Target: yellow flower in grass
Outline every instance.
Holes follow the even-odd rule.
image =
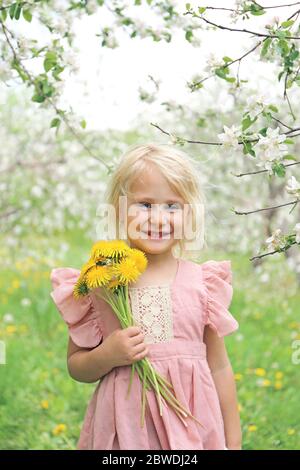
[[[271,385],[271,381],[268,379],[264,379],[262,383],[263,388],[264,387],[267,387]]]
[[[266,374],[266,373],[265,369],[261,368],[256,368],[255,370],[255,374],[259,376],[265,376]]]
[[[86,284],[89,289],[100,287],[105,285],[111,280],[112,276],[112,271],[111,267],[105,266],[98,266],[96,265],[88,271],[85,277],[86,281]]]
[[[278,380],[282,379],[283,377],[283,373],[281,371],[277,371],[275,374],[275,378]]]
[[[295,429],[291,428],[290,427],[287,431],[287,434],[290,435],[294,435],[295,433]]]
[[[67,428],[65,424],[60,424],[56,425],[52,431],[52,433],[56,436],[66,431]]]
[[[274,387],[276,390],[280,390],[282,387],[282,382],[278,380],[276,382],[275,380]]]
[[[91,253],[91,257],[95,260],[100,257],[109,258],[118,258],[123,256],[127,254],[130,248],[124,241],[120,240],[100,240],[93,245]]]
[[[242,379],[243,375],[244,374],[239,373],[235,373],[234,376],[235,380],[238,381]]]
[[[142,251],[132,248],[128,254],[128,257],[134,261],[140,273],[144,272],[147,266],[148,262],[148,261],[145,254]]]
[[[248,425],[248,430],[249,432],[253,432],[257,431],[257,426],[252,424]]]
[[[49,404],[48,400],[42,400],[40,404],[41,408],[43,409],[47,409],[49,408]]]
[[[9,325],[6,327],[6,331],[8,334],[12,334],[16,332],[17,331],[17,327],[14,325]]]
[[[114,265],[113,270],[114,274],[118,277],[119,281],[122,285],[127,285],[128,283],[135,282],[139,276],[141,274],[140,273],[135,262],[135,261],[128,257],[125,257],[118,263]]]

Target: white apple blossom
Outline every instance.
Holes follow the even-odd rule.
[[[258,134],[259,140],[255,146],[255,151],[258,158],[260,162],[256,164],[259,167],[263,167],[268,170],[271,170],[272,165],[275,161],[279,161],[283,159],[286,154],[288,153],[288,149],[287,145],[283,143],[286,139],[285,134],[279,134],[280,130],[278,126],[276,129],[268,128],[265,137]]]
[[[265,109],[265,107],[269,105],[270,104],[270,100],[266,95],[262,94],[256,95],[255,94],[248,97],[247,102],[246,110],[252,120]]]
[[[296,239],[295,237],[296,243],[300,244],[300,223],[297,223],[294,228],[296,232]]]
[[[212,52],[208,55],[206,63],[207,64],[204,70],[208,72],[212,72],[215,69],[220,67],[225,64],[224,63],[222,59],[219,58],[213,53]]]
[[[294,176],[291,176],[288,181],[288,183],[285,188],[288,193],[297,196],[295,197],[300,197],[300,184]]]
[[[233,125],[230,127],[225,126],[227,125],[223,125],[224,133],[218,134],[219,139],[223,144],[225,148],[230,149],[232,148],[236,150],[239,148],[238,138],[242,133],[241,126],[237,126]]]
[[[277,250],[279,248],[283,248],[285,245],[281,237],[282,237],[282,233],[281,229],[277,229],[272,233],[271,237],[267,238],[265,241],[267,244],[269,249]]]
[[[268,20],[268,24],[265,25],[266,29],[275,28],[273,27],[278,28],[280,22],[280,18],[278,16],[274,16],[272,19]]]

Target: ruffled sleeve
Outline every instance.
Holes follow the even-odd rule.
[[[80,274],[79,270],[67,267],[65,268],[56,268],[51,271],[50,278],[52,284],[53,290],[50,294],[58,310],[68,327],[69,333],[74,343],[80,347],[89,348],[96,347],[103,339],[103,333],[99,316],[95,311],[90,295],[78,298],[73,297],[73,288]]]
[[[205,325],[209,325],[217,334],[219,338],[232,333],[239,328],[239,324],[229,311],[228,309],[231,303],[233,294],[232,279],[231,260],[220,261],[210,260],[202,263],[203,280],[207,291],[207,301],[206,308]]]

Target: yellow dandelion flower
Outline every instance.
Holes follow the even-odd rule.
[[[66,425],[61,423],[61,424],[56,425],[52,431],[52,432],[55,436],[60,434],[66,431]]]
[[[14,289],[18,289],[20,286],[20,281],[18,279],[14,279],[12,282],[12,286]]]
[[[120,240],[100,240],[93,245],[91,253],[91,257],[95,260],[100,257],[109,258],[118,258],[126,255],[130,248],[124,241]]]
[[[40,404],[41,408],[43,409],[47,409],[49,408],[49,404],[48,400],[42,400]]]
[[[256,368],[255,370],[255,374],[259,376],[265,376],[266,374],[266,373],[265,369],[261,368]]]
[[[253,432],[257,431],[257,426],[252,424],[250,425],[248,425],[248,430],[249,432]]]
[[[144,272],[147,266],[148,262],[145,253],[140,250],[132,248],[128,254],[128,257],[134,261],[140,273]]]
[[[244,374],[239,373],[235,373],[234,376],[235,380],[238,381],[242,379],[243,375]]]
[[[82,266],[80,275],[81,277],[85,275],[89,270],[90,269],[95,266],[96,266],[96,263],[94,259],[91,259]]]
[[[271,381],[268,379],[264,379],[262,383],[263,388],[264,387],[267,387],[271,385]]]
[[[275,374],[275,378],[279,380],[283,378],[283,373],[281,371],[277,371]]]
[[[282,388],[282,382],[280,381],[275,381],[274,386],[275,389],[278,390]]]
[[[79,298],[80,297],[88,294],[88,287],[87,285],[85,276],[79,276],[78,280],[76,281],[73,289],[73,293],[75,298]]]
[[[86,283],[87,287],[91,289],[99,287],[105,285],[111,280],[112,276],[112,271],[110,267],[104,266],[94,266],[96,267],[92,268],[87,272],[86,277]]]
[[[290,435],[294,435],[295,433],[295,429],[291,428],[290,427],[287,431],[287,434]]]
[[[120,259],[122,260],[118,263],[113,266],[114,273],[119,279],[119,282],[124,285],[127,285],[128,283],[136,281],[140,274],[135,262],[131,259],[126,257],[127,258]]]
[[[8,334],[12,334],[16,332],[17,331],[17,327],[14,325],[9,325],[6,327],[6,331]]]
[[[107,285],[106,287],[109,289],[113,290],[119,286],[120,284],[119,280],[117,279],[112,279]]]

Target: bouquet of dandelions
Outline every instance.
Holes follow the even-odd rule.
[[[120,322],[122,328],[126,328],[134,325],[134,320],[131,311],[128,293],[128,284],[135,282],[146,268],[148,263],[145,254],[141,250],[130,248],[123,240],[100,240],[93,245],[89,261],[83,266],[79,277],[74,287],[74,294],[75,298],[87,295],[90,290],[101,287],[101,292],[95,291],[96,295],[108,302]],[[187,427],[184,418],[189,416],[203,426],[176,398],[173,393],[174,389],[170,383],[155,370],[147,358],[144,358],[131,365],[131,375],[127,395],[127,399],[130,391],[135,369],[142,383],[142,402],[141,427],[144,427],[146,399],[146,390],[154,390],[156,395],[161,417],[162,415],[162,402],[168,402],[182,422]]]

